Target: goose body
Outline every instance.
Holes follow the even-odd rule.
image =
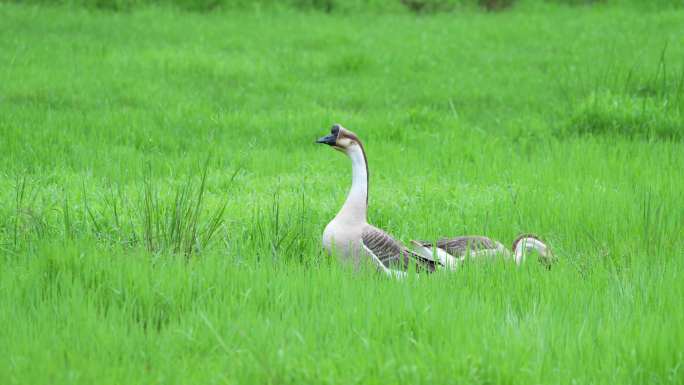
[[[541,262],[548,266],[551,262],[552,254],[547,245],[533,234],[525,234],[517,237],[514,241],[511,250],[506,249],[501,242],[482,236],[463,236],[451,238],[444,238],[435,242],[414,240],[410,241],[415,245],[418,252],[425,257],[433,257],[433,251],[437,260],[448,269],[455,270],[468,258],[475,258],[501,256],[505,258],[512,258],[518,266],[524,261],[528,252],[533,250],[539,253]]]
[[[368,193],[369,176],[366,158],[362,143],[356,135],[338,124],[334,124],[330,134],[317,140],[317,143],[326,144],[348,156],[352,164],[352,184],[347,197],[341,209],[325,228],[322,239],[323,246],[327,253],[335,256],[344,262],[353,264],[357,269],[362,263],[369,262],[376,266],[382,272],[390,276],[402,277],[413,263],[417,269],[430,272],[434,271],[437,263],[433,257],[419,254],[410,250],[383,230],[371,225],[367,221]]]

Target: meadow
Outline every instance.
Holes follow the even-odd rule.
[[[0,3],[0,384],[310,384],[684,384],[684,203],[684,9],[639,9],[623,5],[523,5],[495,13],[471,9],[445,13],[376,12],[332,13],[282,8],[195,12],[159,5],[122,10]],[[507,263],[472,264],[460,271],[392,281],[370,271],[351,272],[321,252],[321,231],[343,203],[351,179],[349,162],[340,154],[313,143],[335,123],[342,123],[363,139],[370,168],[370,221],[402,240],[482,233],[509,244],[519,232],[537,233],[553,247],[558,261],[549,271],[532,260],[518,268]]]

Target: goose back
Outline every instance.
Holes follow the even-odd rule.
[[[445,251],[453,256],[458,257],[465,256],[468,254],[485,250],[497,250],[504,247],[499,243],[487,237],[481,236],[459,236],[461,237],[445,238],[435,241],[437,242],[421,241],[415,241],[421,246],[429,248],[436,247]]]

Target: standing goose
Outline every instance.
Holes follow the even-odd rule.
[[[317,143],[326,144],[348,156],[352,164],[352,184],[346,200],[338,213],[325,228],[322,239],[323,246],[329,255],[336,255],[345,262],[350,262],[356,267],[367,258],[381,271],[390,276],[403,277],[413,260],[417,270],[433,272],[437,262],[430,256],[424,256],[411,251],[382,230],[367,223],[368,191],[369,176],[365,152],[362,144],[358,137],[352,132],[338,124],[332,126],[330,135],[318,139]]]
[[[552,261],[553,256],[550,248],[536,236],[532,234],[524,234],[519,236],[514,240],[511,250],[508,250],[499,242],[483,236],[465,236],[441,239],[433,243],[433,242],[414,240],[411,241],[416,247],[419,253],[427,258],[433,258],[433,248],[440,263],[450,269],[453,270],[463,263],[467,257],[473,258],[499,255],[506,258],[511,257],[511,253],[516,264],[519,265],[523,262],[528,252],[533,250],[539,253],[541,262],[548,267]]]

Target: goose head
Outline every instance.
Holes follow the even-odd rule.
[[[339,151],[344,153],[351,160],[352,170],[352,186],[348,198],[342,211],[347,207],[360,207],[361,212],[355,214],[359,218],[365,218],[368,201],[368,191],[369,177],[368,166],[363,146],[356,134],[338,124],[334,124],[331,128],[329,135],[319,138],[316,143],[326,144]]]
[[[316,143],[329,145],[336,150],[346,153],[348,156],[351,151],[358,150],[358,147],[362,147],[361,143],[357,135],[351,131],[343,127],[339,124],[334,124],[331,128],[330,134],[326,136],[319,138]]]

